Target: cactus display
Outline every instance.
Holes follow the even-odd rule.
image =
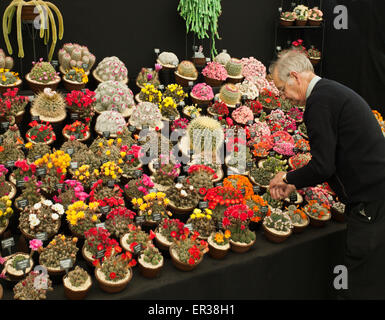
[[[191,147],[195,150],[199,146],[201,151],[205,151],[205,143],[211,144],[211,150],[216,150],[223,142],[224,138],[224,134],[220,122],[210,117],[206,116],[201,116],[192,120],[187,128],[187,132],[190,139],[190,149]]]
[[[111,135],[115,135],[119,132],[121,132],[126,125],[126,122],[122,114],[116,111],[103,111],[98,117],[96,121],[95,128],[96,131],[101,133],[109,131]]]
[[[107,57],[102,60],[98,65],[95,71],[95,75],[103,82],[111,80],[123,82],[128,80],[127,76],[128,72],[126,67],[123,62],[119,60],[120,59],[115,56],[111,57]]]
[[[231,59],[231,57],[227,52],[223,51],[221,53],[217,55],[214,59],[214,61],[219,63],[224,66],[228,63],[227,62]]]
[[[68,278],[70,282],[73,287],[80,287],[84,285],[88,279],[89,277],[88,273],[85,270],[78,266],[76,266],[74,270],[70,271],[68,274]]]
[[[96,59],[94,55],[90,53],[88,48],[75,43],[65,43],[63,48],[59,50],[58,54],[58,58],[61,69],[65,72],[67,72],[73,68],[82,68],[87,74],[91,70],[95,63]]]
[[[14,65],[14,61],[12,57],[6,56],[5,51],[4,53],[3,49],[0,49],[0,69],[5,69],[12,70],[12,69]]]
[[[171,52],[162,52],[158,57],[159,62],[163,65],[166,66],[170,66],[177,67],[179,63],[178,57],[173,53]]]
[[[2,146],[2,150],[0,153],[0,163],[5,164],[9,161],[15,161],[24,159],[24,153],[19,148],[15,148],[15,142],[10,140],[6,140],[0,145]]]
[[[234,105],[240,102],[241,97],[241,93],[239,89],[236,85],[232,84],[225,84],[225,85],[221,87],[219,95],[220,100],[228,105]]]
[[[44,62],[42,58],[37,62],[33,62],[33,67],[29,74],[30,81],[31,80],[40,83],[46,84],[54,82],[58,80],[60,80],[59,73],[57,73],[52,65],[48,62]]]
[[[36,177],[32,177],[34,178],[28,180],[24,185],[24,188],[21,195],[15,199],[15,203],[16,203],[20,200],[27,200],[29,205],[33,205],[41,200],[41,196],[39,192],[40,190],[39,188],[41,184],[41,182],[37,182],[37,181]]]
[[[226,64],[225,69],[226,67],[227,72],[230,77],[237,77],[242,75],[243,66],[241,60],[235,58],[231,58]]]
[[[15,285],[13,289],[14,295],[14,299],[23,300],[42,300],[46,299],[46,295],[47,291],[53,291],[52,281],[48,278],[45,286],[40,289],[36,288],[36,283],[37,277],[41,277],[41,273],[37,271],[33,271],[28,274],[26,278],[20,281]]]
[[[94,107],[96,111],[101,112],[110,110],[114,110],[119,112],[126,116],[130,108],[135,105],[132,91],[124,84],[118,81],[108,81],[100,83],[95,91],[96,95],[95,96],[96,101]]]
[[[196,79],[198,77],[198,73],[196,68],[194,64],[190,61],[184,60],[183,62],[182,60],[178,66],[177,71],[180,76]]]
[[[140,102],[134,109],[130,118],[130,124],[136,127],[142,127],[147,125],[151,128],[155,128],[161,126],[162,115],[157,105],[150,102]]]
[[[122,207],[117,207],[113,209],[107,216],[107,220],[105,222],[106,227],[109,232],[119,238],[125,234],[129,232],[129,225],[133,223],[133,220],[136,214],[136,213],[126,208]]]
[[[44,91],[38,94],[33,102],[31,109],[31,112],[45,118],[61,118],[65,117],[66,113],[66,106],[64,98],[59,92],[54,91],[49,88],[45,88]]]

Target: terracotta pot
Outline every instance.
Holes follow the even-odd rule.
[[[210,85],[212,87],[221,87],[224,81],[225,80],[220,80],[211,78],[204,76],[204,80],[206,84]]]
[[[190,92],[190,96],[193,103],[194,104],[205,106],[209,105],[211,101],[212,100],[203,100],[199,99],[196,97],[191,93]]]
[[[56,135],[53,131],[52,133],[52,136],[50,140],[45,142],[41,142],[48,145],[50,145],[54,142],[53,137],[54,135],[56,139]],[[36,144],[36,142],[31,139],[27,137],[26,140],[27,138],[28,142],[30,142],[34,144]],[[29,133],[31,129],[30,129],[26,132]]]
[[[67,277],[67,275],[66,275],[64,276],[63,277],[63,282],[64,292],[66,297],[71,300],[81,300],[85,299],[89,291],[92,286],[92,281],[90,276],[89,278],[90,283],[89,285],[86,289],[82,290],[74,290],[70,287],[67,286],[65,280]]]
[[[1,284],[0,285],[0,301],[3,297],[3,288]]]
[[[255,240],[248,244],[239,243],[235,242],[230,239],[230,245],[231,251],[238,253],[244,253],[250,250],[250,249],[254,244],[256,240]]]
[[[229,250],[229,247],[228,247],[225,249],[219,249],[211,244],[210,237],[208,243],[209,248],[209,252],[208,252],[211,258],[212,257],[214,259],[221,259],[225,258]]]
[[[292,26],[293,25],[295,20],[288,20],[280,18],[280,25],[286,27],[288,26]]]
[[[345,220],[345,215],[344,213],[339,211],[332,207],[331,206],[331,211],[332,219],[338,222],[344,222]]]
[[[307,22],[307,20],[296,20],[295,22],[297,26],[306,26]]]
[[[290,232],[288,234],[284,235],[277,234],[270,230],[263,224],[262,227],[263,225],[264,234],[269,241],[276,243],[280,243],[284,241],[292,234],[292,230],[290,230]]]
[[[82,142],[87,141],[90,137],[91,136],[89,131],[87,131],[87,133],[85,137],[84,138],[74,139],[80,142]],[[62,131],[62,135],[68,140],[70,140],[70,135],[68,135],[65,131],[63,127]]]
[[[11,261],[11,258],[9,258],[5,263],[4,268],[8,269],[7,270],[7,275],[11,281],[18,281],[24,278],[25,276],[23,273],[20,275],[13,274],[9,272],[8,267]],[[33,259],[31,258],[29,258],[30,262],[30,267],[26,269],[26,273],[24,274],[28,274],[31,270],[32,272],[34,265]],[[18,252],[16,253],[11,255],[11,257],[13,257],[17,255],[22,255],[26,257],[27,260],[29,256],[30,255],[23,252]]]
[[[176,268],[182,271],[191,271],[197,267],[203,259],[203,255],[202,258],[199,260],[193,265],[187,264],[189,263],[184,263],[179,260],[173,248],[176,246],[174,244],[170,246],[169,251],[170,255],[172,259],[172,262]]]
[[[71,92],[71,91],[75,90],[76,91],[80,91],[86,87],[86,83],[80,83],[68,80],[65,79],[65,76],[63,76],[62,81],[63,79],[64,86],[67,90]]]
[[[35,235],[30,234],[28,233],[24,230],[19,227],[20,232],[22,233],[25,238],[31,240],[35,239]],[[56,230],[56,232],[52,234],[47,234],[47,237],[48,239],[51,238],[58,233],[59,230],[61,225],[61,221],[59,217],[58,222],[58,224]]]
[[[89,253],[91,256],[91,258],[87,253],[88,251],[86,249],[86,245],[84,244],[81,251],[82,253],[82,255],[85,261],[91,266],[93,266],[93,262],[94,260],[91,253]]]
[[[162,241],[162,239],[160,239],[157,230],[155,230],[156,237],[155,238],[156,246],[160,249],[164,251],[169,251],[169,249],[171,245],[172,244],[165,243],[167,242]]]
[[[240,83],[242,82],[244,78],[243,75],[241,75],[236,77],[230,76],[228,76],[228,78],[226,80],[227,83],[231,83],[235,84]]]
[[[308,21],[310,26],[319,26],[321,25],[323,20],[322,19],[320,20],[316,20],[309,18]]]
[[[52,90],[56,90],[61,80],[61,78],[59,77],[53,82],[45,84],[41,83],[39,83],[30,79],[30,74],[28,73],[25,77],[26,80],[30,88],[34,93],[34,94],[38,94],[39,92],[43,92],[45,88],[51,88]]]
[[[197,77],[195,78],[186,77],[179,75],[180,74],[176,71],[174,72],[175,78],[176,83],[182,86],[183,87],[189,87],[189,82],[195,82],[197,79]]]
[[[96,73],[96,69],[94,69],[92,73],[92,74],[96,81],[100,83],[104,82],[104,81],[100,79]],[[123,84],[127,84],[129,80],[127,77],[126,79],[125,79],[119,82],[125,83]]]
[[[142,261],[141,256],[138,260],[139,270],[142,276],[149,279],[156,278],[159,274],[163,267],[164,261],[163,257],[160,264],[159,262],[159,265],[153,268],[150,268],[144,265]]]
[[[198,58],[194,57],[193,56],[192,61],[196,67],[197,66],[200,67],[205,66],[206,62],[206,58],[204,57],[202,58]]]
[[[310,220],[310,225],[311,225],[315,227],[323,227],[326,223],[328,221],[331,219],[331,214],[329,214],[328,217],[328,219],[323,220],[317,219],[309,215],[308,216]]]
[[[108,293],[115,293],[123,291],[131,280],[133,275],[132,269],[130,267],[128,270],[129,273],[127,278],[122,282],[116,283],[108,281],[105,280],[100,277],[98,271],[101,272],[99,268],[95,268],[94,274],[100,288],[104,291]]]
[[[9,219],[6,219],[5,221],[5,225],[2,227],[0,227],[0,236],[5,232],[9,224]]]
[[[309,58],[311,62],[314,66],[318,64],[320,62],[321,58],[315,58],[309,57]]]
[[[293,233],[301,233],[307,228],[310,223],[310,220],[307,216],[307,220],[306,224],[300,226],[298,225],[294,225],[293,223],[293,230],[292,228]]]
[[[9,89],[20,88],[22,84],[22,80],[20,78],[15,84],[6,86],[7,85],[0,85],[0,94],[6,93],[5,92]]]

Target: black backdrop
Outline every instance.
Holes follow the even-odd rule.
[[[162,51],[174,51],[181,60],[191,55],[191,45],[201,43],[191,35],[185,37],[185,23],[176,11],[178,0],[160,0],[134,1],[112,0],[108,1],[94,0],[52,0],[60,9],[64,18],[65,31],[63,40],[58,42],[56,51],[66,42],[74,42],[87,45],[92,53],[96,55],[98,63],[103,57],[116,55],[127,65],[130,79],[134,79],[142,66],[152,67],[155,59],[154,48],[158,48]],[[385,14],[385,0],[323,0],[323,8],[327,22],[326,26],[323,68],[323,76],[340,82],[350,87],[364,97],[370,105],[385,114],[385,100],[383,92],[385,85],[385,24],[382,18]],[[222,13],[219,23],[219,32],[222,40],[217,40],[217,49],[227,49],[232,56],[239,57],[253,56],[268,65],[274,56],[274,26],[281,0],[222,0]],[[347,30],[337,30],[333,29],[334,7],[341,4],[348,8],[349,20]],[[22,67],[25,74],[30,70],[32,58],[31,50],[32,46],[25,29],[24,35],[25,59],[16,62],[16,70],[20,72]],[[47,53],[40,40],[38,57],[46,58]],[[9,1],[0,1],[0,11],[2,15]],[[14,51],[17,50],[14,28],[11,39]],[[210,45],[209,41],[203,41],[205,52],[207,57]],[[313,4],[319,1],[292,1]],[[5,48],[4,40],[1,36],[0,47]],[[134,80],[129,85],[133,89]]]

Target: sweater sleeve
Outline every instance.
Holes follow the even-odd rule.
[[[335,161],[335,156],[337,139],[335,130],[333,130],[333,121],[332,116],[328,108],[317,102],[311,104],[307,111],[306,124],[311,151],[312,158],[307,165],[294,171],[287,173],[287,180],[289,184],[295,185],[297,189],[313,186],[324,182],[330,178],[336,172]]]

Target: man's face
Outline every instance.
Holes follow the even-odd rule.
[[[274,83],[280,92],[281,96],[285,99],[289,100],[295,104],[305,104],[306,96],[303,92],[302,87],[302,80],[298,73],[293,72],[286,83],[279,78],[277,70],[274,70],[272,75]]]

